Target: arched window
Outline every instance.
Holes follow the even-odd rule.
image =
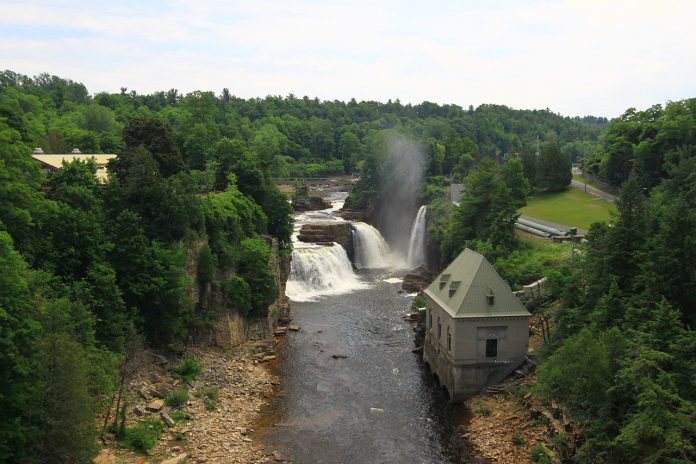
[[[438,319],[438,339],[441,339],[441,324],[439,316]]]
[[[451,351],[451,337],[450,328],[448,325],[447,330],[447,347],[448,351]]]

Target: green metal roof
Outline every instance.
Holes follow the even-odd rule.
[[[488,261],[480,254],[466,248],[426,289],[425,293],[454,318],[505,316],[532,316],[513,293],[509,286],[499,275]]]

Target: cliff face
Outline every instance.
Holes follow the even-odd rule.
[[[276,299],[269,307],[265,317],[252,318],[244,317],[236,308],[230,307],[225,299],[221,283],[234,275],[234,270],[224,271],[215,268],[214,277],[211,282],[201,282],[199,269],[202,252],[208,245],[207,239],[194,239],[187,245],[187,257],[186,272],[191,282],[189,297],[194,306],[189,332],[190,339],[197,344],[207,346],[216,346],[230,349],[240,345],[248,340],[267,338],[273,331],[279,316],[287,305],[285,298],[285,284],[290,270],[290,256],[279,251],[277,239],[270,237],[265,238],[272,251],[269,263],[278,293]]]
[[[315,222],[317,223],[306,224],[303,226],[298,237],[299,240],[304,242],[329,245],[335,242],[342,246],[345,250],[351,262],[354,262],[354,252],[352,226],[349,222]]]

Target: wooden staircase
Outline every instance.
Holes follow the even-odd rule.
[[[527,354],[524,354],[509,363],[492,377],[488,381],[482,388],[481,390],[485,390],[500,383],[507,377],[511,374],[524,363],[529,360]]]

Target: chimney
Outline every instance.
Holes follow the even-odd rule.
[[[33,149],[33,154],[44,154],[42,148],[38,147]]]
[[[81,150],[80,152],[79,148],[73,148],[71,153],[74,154],[81,154]]]

